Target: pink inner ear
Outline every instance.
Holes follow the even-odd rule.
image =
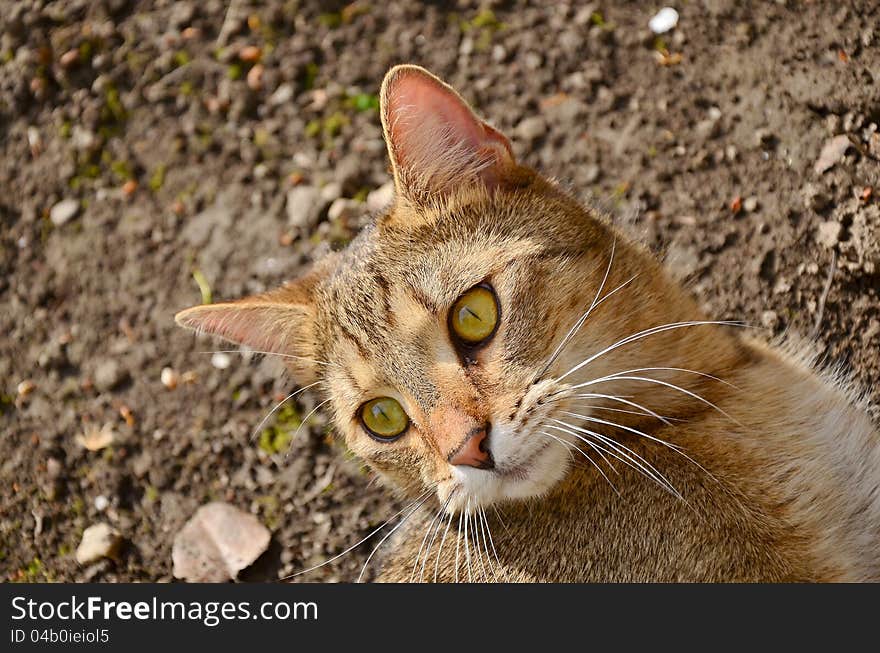
[[[177,322],[183,326],[220,337],[236,343],[245,345],[255,350],[284,353],[288,344],[284,334],[298,325],[294,322],[301,316],[294,310],[272,305],[254,305],[229,303],[193,307],[182,312],[176,318]]]
[[[429,190],[444,190],[449,183],[478,177],[488,184],[497,180],[495,168],[504,158],[512,160],[510,144],[504,136],[478,119],[467,105],[454,91],[426,73],[417,69],[407,69],[399,72],[390,85],[386,95],[389,139],[395,164],[409,176],[409,181],[418,181]]]
[[[410,158],[408,154],[429,145],[423,141],[425,135],[435,133],[439,129],[447,130],[453,139],[473,151],[478,151],[485,136],[481,127],[475,120],[471,111],[454,95],[431,79],[420,74],[408,74],[397,80],[392,90],[390,112],[393,119],[392,132],[396,140],[399,165],[406,166]]]

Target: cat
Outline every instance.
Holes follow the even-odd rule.
[[[299,385],[313,385],[328,401],[335,428],[349,448],[410,503],[374,536],[386,547],[379,581],[880,581],[880,435],[854,394],[790,348],[764,345],[742,324],[709,320],[644,247],[629,241],[597,212],[578,203],[563,188],[516,162],[508,139],[477,116],[456,91],[420,66],[400,65],[387,72],[380,92],[380,113],[396,188],[394,204],[344,250],[328,255],[302,277],[274,290],[236,301],[193,307],[175,316],[180,325],[284,357]]]

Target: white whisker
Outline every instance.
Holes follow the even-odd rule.
[[[426,496],[396,525],[383,537],[369,555],[366,560],[358,577],[356,582],[360,583],[368,565],[371,559],[386,540],[395,532],[427,501],[430,496],[430,493]]]
[[[420,499],[428,497],[434,488],[432,486],[422,494],[415,500],[400,510],[363,538],[353,545],[338,554],[319,564],[304,570],[288,575],[280,580],[285,580],[308,573],[335,561],[353,550],[369,539],[388,525],[393,520],[416,504]]]
[[[680,494],[666,477],[643,457],[619,442],[591,430],[564,422],[558,420],[554,420],[562,426],[595,438],[606,445],[605,452],[636,470],[641,472],[647,477],[656,482],[678,498],[682,498]],[[570,433],[586,443],[596,445],[585,438],[575,433]]]
[[[582,441],[596,451],[607,465],[613,470],[615,474],[620,474],[617,470],[607,458],[601,449],[594,443],[563,427],[546,424],[546,428],[553,428],[569,434]],[[622,496],[620,492],[601,467],[583,450],[575,446],[574,448],[584,456],[589,461],[612,488],[618,496]]]
[[[604,355],[618,348],[647,337],[671,330],[688,327],[708,325],[725,326],[736,326],[743,327],[748,326],[741,322],[731,321],[687,321],[683,322],[670,323],[649,328],[626,337],[609,346],[584,360],[573,367],[569,371],[556,379],[560,381]]]
[[[291,438],[291,441],[295,440],[297,436],[300,431],[307,423],[309,419],[313,415],[323,406],[332,400],[328,398],[315,406],[306,416],[301,422],[299,426],[296,430]],[[289,452],[285,455],[285,459],[289,456]]]
[[[440,543],[437,556],[436,555],[435,568],[433,582],[437,583],[438,579],[439,567],[443,547],[452,523],[452,516],[450,515],[447,520],[447,525]]]
[[[622,376],[616,375],[610,375],[574,385],[569,389],[573,390],[588,387],[595,384],[618,380],[625,380],[638,381],[657,384],[676,390],[693,398],[707,405],[737,424],[743,426],[740,422],[718,406],[697,394],[693,392],[669,382],[648,377],[634,376],[626,375]]]
[[[271,411],[268,413],[254,430],[251,435],[250,439],[251,443],[255,438],[257,434],[273,414],[288,401],[302,392],[323,382],[319,380],[313,383],[300,388],[283,399],[273,407]]]
[[[203,354],[228,353],[237,353],[243,355],[257,354],[260,355],[274,356],[309,362],[315,364],[336,367],[341,367],[338,364],[325,361],[321,361],[313,359],[277,352],[273,352],[269,351],[236,349],[237,350],[220,350],[197,352]]]

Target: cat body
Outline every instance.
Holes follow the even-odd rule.
[[[787,352],[760,344],[740,325],[709,320],[649,254],[554,184],[515,162],[508,141],[478,117],[455,91],[421,68],[399,65],[385,77],[380,108],[397,189],[394,204],[343,251],[328,256],[303,277],[276,290],[234,302],[190,308],[176,317],[180,324],[284,357],[299,384],[311,384],[327,399],[336,429],[348,447],[409,503],[379,538],[394,550],[385,556],[380,580],[636,581],[807,580],[880,580],[880,435],[847,391]]]

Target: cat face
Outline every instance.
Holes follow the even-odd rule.
[[[317,383],[349,448],[395,486],[414,496],[433,491],[449,512],[544,494],[567,473],[575,433],[560,429],[553,421],[573,406],[573,380],[563,375],[584,359],[584,352],[610,345],[628,324],[614,296],[596,306],[601,293],[627,284],[629,248],[557,187],[515,163],[508,140],[480,120],[452,89],[419,67],[401,66],[388,73],[381,92],[382,119],[398,192],[393,206],[346,249],[323,260],[306,276],[275,291],[231,303],[196,307],[177,315],[178,323],[286,357],[299,383]],[[574,328],[590,307],[603,313],[605,328],[600,332]],[[593,364],[594,376],[607,369],[605,360]],[[609,264],[616,245],[619,258],[611,275]]]

